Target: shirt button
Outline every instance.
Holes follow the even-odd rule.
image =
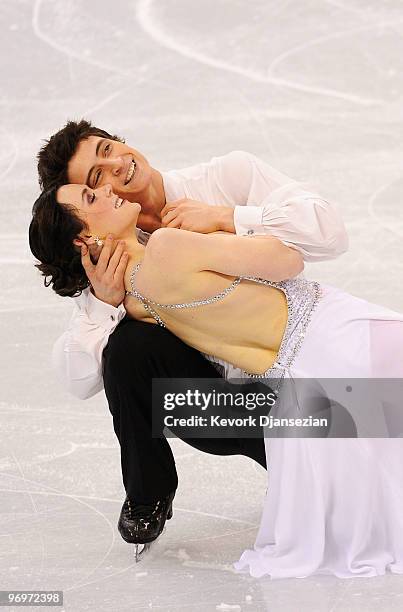
[[[114,315],[110,315],[111,320],[114,321],[115,321],[115,316]]]
[[[253,229],[249,229],[247,233],[248,235],[252,235],[254,232],[254,230]]]

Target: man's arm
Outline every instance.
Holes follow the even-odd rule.
[[[87,288],[76,300],[75,307],[67,330],[55,342],[52,353],[52,361],[53,367],[65,389],[75,396],[81,399],[86,399],[94,395],[103,389],[102,366],[102,353],[108,342],[109,337],[126,313],[123,303],[116,307],[98,300]]]
[[[317,261],[335,258],[348,249],[348,236],[338,206],[317,193],[308,185],[291,179],[251,153],[243,151],[233,151],[223,156],[213,158],[209,165],[210,173],[214,173],[215,182],[221,194],[225,194],[226,202],[224,206],[213,206],[190,200],[184,200],[167,204],[163,210],[163,226],[185,229],[205,233],[221,230],[239,235],[271,235],[280,239],[283,243],[296,249],[301,253],[305,261]]]
[[[66,389],[78,398],[87,399],[103,389],[102,354],[110,335],[126,313],[123,303],[125,292],[123,279],[127,264],[127,258],[124,253],[124,243],[119,243],[113,251],[113,236],[108,236],[95,266],[92,262],[87,247],[82,247],[82,264],[91,283],[93,292],[88,288],[83,291],[81,295],[75,298],[75,307],[67,330],[54,344],[52,356],[53,366]]]

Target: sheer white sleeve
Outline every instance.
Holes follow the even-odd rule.
[[[52,363],[58,377],[65,389],[80,399],[86,399],[94,395],[103,389],[102,364],[102,354],[110,335],[124,316],[126,312],[123,303],[116,308],[97,299],[87,288],[75,301],[74,310],[67,329],[55,342],[52,353]]]
[[[222,158],[221,178],[223,189],[236,203],[234,211],[234,220],[235,230],[238,235],[271,234],[300,251],[306,261],[316,261],[334,258],[348,250],[348,238],[338,205],[323,197],[307,183],[299,182],[291,179],[251,153],[240,151],[234,151]]]

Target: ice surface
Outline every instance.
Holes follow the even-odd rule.
[[[273,581],[235,574],[231,565],[254,540],[266,485],[265,472],[243,457],[219,458],[199,453],[179,440],[172,440],[180,479],[173,520],[147,560],[136,567],[132,550],[115,529],[124,495],[118,446],[104,393],[86,401],[75,400],[61,388],[50,369],[50,349],[70,317],[71,303],[43,287],[27,246],[27,230],[31,207],[38,190],[34,157],[42,142],[69,118],[89,117],[98,125],[123,136],[160,170],[183,167],[235,149],[249,150],[296,179],[316,181],[321,191],[341,204],[351,239],[350,251],[335,261],[308,266],[308,275],[389,307],[403,310],[402,107],[403,6],[400,0],[284,0],[272,3],[266,0],[96,0],[3,0],[0,5],[1,37],[0,143],[1,225],[0,233],[2,354],[0,411],[1,589],[64,589],[66,611],[164,610],[202,612],[213,610],[325,611],[402,610],[403,584],[399,576],[344,581],[329,577]]]

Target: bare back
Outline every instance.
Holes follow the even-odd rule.
[[[168,309],[152,305],[153,310],[158,314],[169,330],[189,345],[204,353],[218,357],[252,374],[261,374],[274,364],[286,326],[288,313],[286,297],[280,289],[244,279],[229,294],[216,302],[189,308],[180,308]],[[157,262],[151,257],[147,257],[147,247],[144,259],[135,277],[135,289],[145,297],[161,304],[173,304],[203,300],[217,294],[230,286],[235,277],[229,276],[208,270],[189,272],[189,268],[183,269],[179,260],[170,263],[169,268],[162,262]],[[132,296],[127,296],[124,303],[127,313],[135,319],[155,324],[155,320],[147,311],[139,300]],[[126,289],[130,291],[130,269],[125,278]],[[189,259],[193,255],[189,251]]]

